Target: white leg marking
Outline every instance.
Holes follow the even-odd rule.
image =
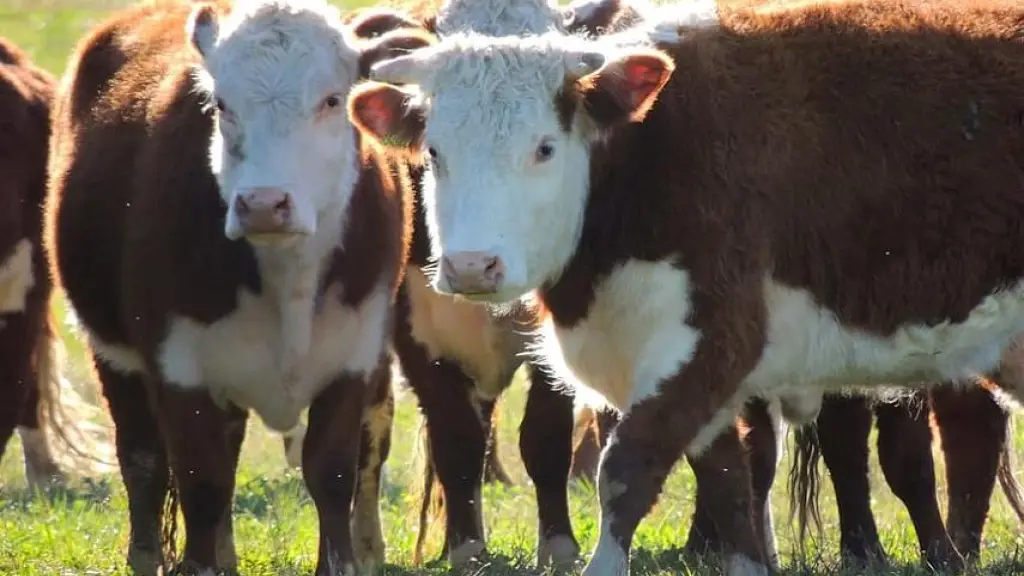
[[[380,444],[392,426],[392,407],[390,400],[381,404],[370,407],[365,417],[363,426],[370,431],[370,440],[369,452],[365,457],[366,465],[360,472],[359,487],[355,499],[352,521],[352,530],[356,560],[364,571],[383,564],[385,559],[385,546],[380,515],[380,485],[375,476],[376,469],[383,465],[380,456]]]
[[[570,567],[578,560],[579,554],[579,548],[568,535],[562,534],[559,534],[547,539],[542,538],[538,545],[538,566],[545,566],[549,564],[562,569]]]
[[[611,534],[610,529],[613,519],[613,515],[602,508],[602,516],[599,540],[591,558],[581,576],[629,576],[629,554],[618,545]]]
[[[14,313],[24,311],[28,294],[35,284],[32,262],[33,245],[26,237],[16,243],[9,255],[0,265],[0,313]]]

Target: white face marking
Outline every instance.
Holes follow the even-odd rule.
[[[562,127],[555,102],[577,53],[557,46],[552,40],[558,38],[582,50],[583,40],[551,34],[542,37],[493,39],[486,45],[475,35],[449,37],[447,50],[434,58],[436,65],[421,85],[428,105],[425,143],[433,160],[424,180],[424,200],[435,256],[467,251],[485,252],[500,257],[505,269],[503,286],[488,300],[501,301],[514,300],[559,274],[574,250],[579,235],[588,187],[589,163],[588,144],[580,134]],[[439,289],[445,290],[443,275],[438,275]]]
[[[208,326],[177,316],[172,316],[166,337],[160,346],[156,357],[165,382],[188,388],[208,388],[212,393],[221,394],[239,406],[254,409],[268,427],[281,432],[293,429],[298,423],[299,414],[319,391],[341,372],[368,374],[376,367],[385,346],[390,301],[388,288],[379,287],[354,309],[340,304],[340,288],[334,284],[323,296],[323,309],[312,319],[311,348],[300,361],[304,367],[303,378],[289,390],[284,386],[278,351],[283,331],[275,300],[271,295],[256,297],[244,289],[240,291],[237,310]]]
[[[316,0],[286,2],[254,0],[240,3],[212,32],[198,29],[193,37],[205,39],[202,80],[212,89],[214,101],[222,108],[211,148],[211,163],[221,185],[221,194],[228,206],[225,233],[234,239],[243,232],[233,207],[239,192],[259,188],[279,188],[290,195],[292,203],[292,232],[310,236],[326,223],[337,223],[347,206],[357,177],[358,154],[353,128],[344,112],[345,97],[358,76],[358,53],[346,43],[336,9]]]
[[[28,294],[35,285],[32,258],[33,244],[26,238],[21,238],[7,254],[0,254],[5,258],[0,264],[0,314],[7,313],[15,313],[24,311]]]
[[[621,265],[598,286],[590,312],[584,320],[570,329],[548,327],[542,339],[543,357],[560,375],[567,376],[567,380],[590,388],[619,410],[626,411],[634,404],[658,393],[658,387],[663,380],[676,374],[691,359],[701,334],[686,323],[691,311],[689,274],[665,262],[630,261]]]
[[[409,265],[406,270],[406,284],[410,301],[410,321],[413,339],[425,347],[432,360],[444,357],[458,361],[465,372],[476,381],[478,394],[489,399],[496,398],[507,386],[512,372],[521,362],[515,355],[524,345],[527,336],[495,320],[485,306],[444,294],[440,294],[430,288],[428,279],[419,267]]]

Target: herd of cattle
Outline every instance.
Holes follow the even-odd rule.
[[[729,576],[767,575],[779,566],[769,499],[788,424],[798,427],[790,486],[802,533],[816,513],[817,461],[823,458],[837,493],[844,555],[863,561],[885,559],[870,508],[867,437],[875,418],[881,470],[913,520],[925,562],[957,570],[976,557],[996,480],[1022,521],[1024,504],[1011,467],[1010,411],[1024,395],[1024,358],[1015,338],[1024,328],[1024,8],[1007,0],[853,0],[720,6],[704,1],[651,6],[640,0],[579,0],[564,8],[539,0],[435,0],[341,12],[319,0],[160,0],[120,10],[80,40],[58,82],[6,40],[0,46],[0,381],[0,447],[19,430],[32,483],[61,474],[41,429],[59,402],[51,292],[62,291],[86,336],[114,427],[118,463],[130,502],[128,565],[138,574],[155,575],[169,562],[167,530],[181,508],[187,545],[175,569],[202,574],[237,568],[230,504],[248,413],[254,411],[300,464],[320,522],[317,575],[336,576],[384,562],[379,511],[381,471],[392,444],[392,363],[396,359],[424,414],[429,450],[428,478],[443,494],[446,559],[461,566],[485,552],[480,485],[505,476],[490,446],[494,405],[523,363],[531,380],[518,443],[538,500],[537,564],[574,565],[582,555],[570,521],[566,486],[573,475],[597,479],[601,533],[584,575],[627,575],[633,531],[656,501],[669,470],[685,455],[698,481],[687,552],[720,554]],[[933,427],[941,434],[949,503],[945,522],[939,510],[931,448]]]

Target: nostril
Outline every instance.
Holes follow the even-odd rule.
[[[250,209],[249,205],[242,196],[237,196],[235,200],[235,211],[240,215],[245,215],[249,213]]]
[[[279,201],[274,207],[275,212],[277,212],[283,215],[288,215],[290,212],[290,200],[286,197]]]

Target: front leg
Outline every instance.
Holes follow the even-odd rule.
[[[382,469],[390,453],[392,426],[395,406],[391,381],[390,356],[375,373],[370,384],[371,397],[363,415],[359,450],[357,487],[353,509],[352,529],[356,559],[362,568],[382,565],[385,559],[383,532],[380,517],[380,500]]]
[[[763,332],[754,331],[765,316],[760,300],[726,299],[727,306],[715,306],[707,297],[695,300],[692,329],[673,324],[668,332],[678,334],[684,331],[694,346],[664,347],[659,333],[650,339],[652,343],[638,357],[646,362],[633,368],[638,377],[620,423],[613,431],[601,461],[598,484],[601,507],[600,539],[583,576],[622,576],[629,573],[629,552],[636,527],[654,505],[672,468],[685,451],[692,460],[702,455],[710,444],[717,439],[714,464],[720,471],[718,490],[737,496],[730,502],[712,497],[724,505],[714,511],[718,530],[723,536],[726,576],[757,576],[769,574],[767,559],[755,527],[749,465],[738,435],[721,435],[739,413],[746,398],[739,386],[756,365],[764,344]],[[760,294],[754,289],[747,294]]]
[[[344,374],[337,377],[315,398],[309,409],[308,428],[302,451],[302,469],[304,478],[317,510],[320,526],[319,556],[315,576],[338,576],[354,574],[357,566],[353,546],[350,521],[353,496],[357,483],[357,468],[364,407],[371,385],[380,375],[375,374]]]
[[[150,389],[154,394],[162,431],[185,523],[186,541],[183,565],[178,571],[184,574],[235,568],[219,561],[233,562],[233,546],[224,539],[228,536],[237,462],[236,448],[240,448],[239,426],[243,426],[247,414],[236,409],[223,410],[216,405],[205,390],[184,390],[165,383],[150,381]]]

